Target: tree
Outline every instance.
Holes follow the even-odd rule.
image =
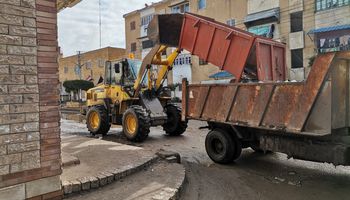
[[[68,80],[63,83],[64,88],[65,86],[65,90],[67,93],[74,92],[80,92],[78,91],[82,90],[86,91],[94,87],[94,84],[92,82],[83,80]]]

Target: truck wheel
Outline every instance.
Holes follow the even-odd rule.
[[[165,111],[166,113],[168,118],[166,123],[163,125],[163,129],[166,133],[167,134],[171,136],[177,136],[183,134],[186,130],[188,121],[182,121],[181,118],[181,108],[178,106],[173,104],[169,104],[165,107]]]
[[[227,164],[232,162],[237,159],[240,155],[242,150],[241,144],[237,137],[231,135],[227,132],[225,130],[219,129],[215,129],[211,131],[210,131],[206,137],[205,143],[205,147],[208,155],[214,162],[222,164]]]
[[[108,122],[107,117],[108,117],[107,110],[102,106],[96,106],[92,107],[88,110],[87,115],[86,121],[87,123],[87,127],[89,131],[92,135],[100,134],[105,135],[109,132],[111,126]]]
[[[150,119],[145,109],[144,109],[140,106],[131,106],[123,115],[122,123],[124,135],[126,136],[128,140],[136,142],[141,142],[145,140],[147,138],[150,131]]]

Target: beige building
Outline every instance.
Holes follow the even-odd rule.
[[[347,49],[349,43],[346,39],[349,34],[350,18],[350,11],[349,0],[315,0],[311,1],[301,0],[186,0],[164,0],[139,10],[124,15],[126,27],[126,48],[128,53],[134,53],[138,59],[147,53],[152,45],[145,36],[145,31],[149,22],[154,14],[181,12],[190,12],[210,17],[218,21],[247,30],[256,34],[266,36],[282,42],[286,43],[287,47],[286,53],[289,79],[296,80],[304,80],[308,73],[310,66],[310,59],[320,52],[339,50]],[[199,82],[204,80],[208,80],[210,75],[218,71],[218,68],[209,65],[195,56],[190,57],[190,75],[186,71],[183,76],[191,76],[192,82]],[[174,74],[169,77],[170,82],[174,77]]]
[[[108,47],[96,50],[82,53],[75,55],[67,57],[59,58],[59,76],[60,84],[67,80],[92,80],[96,84],[100,77],[104,77],[105,69],[105,62],[109,60],[114,60],[121,59],[126,57],[125,49],[119,48]]]

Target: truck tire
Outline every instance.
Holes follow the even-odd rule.
[[[215,162],[221,164],[227,164],[232,162],[236,160],[240,156],[242,149],[241,144],[237,137],[233,135],[222,129],[214,129],[208,133],[206,137],[205,144],[206,151],[209,157]]]
[[[123,132],[127,139],[134,142],[141,142],[145,140],[147,138],[150,131],[150,119],[147,112],[146,111],[143,107],[139,106],[131,106],[123,115],[122,124],[123,128]]]
[[[163,125],[163,129],[166,133],[167,135],[174,136],[178,136],[183,134],[186,130],[188,125],[187,126],[188,121],[182,121],[181,118],[181,108],[178,106],[174,104],[169,104],[165,106],[165,111],[166,113],[168,118],[167,122]]]
[[[93,136],[97,134],[107,135],[108,131],[109,132],[111,126],[108,122],[107,116],[108,118],[107,110],[103,107],[105,106],[93,106],[88,110],[86,119],[87,127],[89,131]]]

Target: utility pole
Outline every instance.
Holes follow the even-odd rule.
[[[100,48],[102,48],[102,25],[101,10],[101,0],[99,0],[99,34]]]
[[[82,68],[84,64],[82,62],[82,54],[81,56],[82,51],[77,51],[77,66],[79,69],[79,80],[82,80]],[[79,90],[79,105],[81,108],[81,102],[82,92],[83,91]]]
[[[81,81],[82,77],[82,68],[84,64],[82,64],[82,63],[81,59],[82,61],[81,55],[82,51],[77,51],[77,65],[79,69],[79,78]]]

